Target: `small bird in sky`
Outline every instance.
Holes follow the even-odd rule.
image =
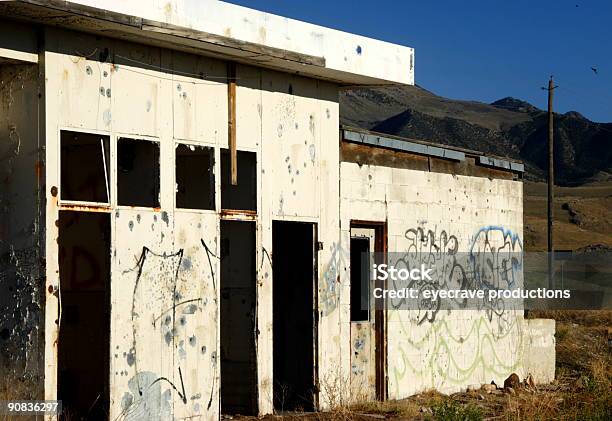
[[[591,67],[591,69],[597,76],[598,72],[597,68]]]

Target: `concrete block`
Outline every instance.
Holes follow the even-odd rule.
[[[394,184],[401,185],[409,185],[414,181],[414,177],[411,177],[411,173],[404,169],[393,168],[391,172],[392,172],[392,178],[391,182]]]
[[[525,375],[531,374],[536,383],[548,383],[553,381],[555,377],[555,359],[556,355],[555,346],[556,345],[555,334],[556,322],[552,319],[531,319],[524,321],[525,331],[525,347],[523,364]]]
[[[388,184],[384,187],[386,187],[386,192],[387,200],[391,201],[404,202],[406,201],[406,195],[407,189],[405,186],[397,184]]]

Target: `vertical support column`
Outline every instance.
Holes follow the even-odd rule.
[[[228,95],[228,136],[230,153],[231,173],[231,185],[237,185],[237,160],[236,137],[236,62],[228,62],[227,69]]]

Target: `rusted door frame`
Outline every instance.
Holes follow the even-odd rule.
[[[376,398],[379,400],[387,400],[387,387],[388,383],[387,368],[387,317],[385,309],[375,309],[374,313],[375,321],[375,329],[376,365],[375,369],[376,375]],[[373,229],[375,232],[375,247],[374,252],[379,254],[385,261],[376,262],[377,264],[386,263],[388,246],[387,235],[388,235],[387,222],[358,220],[351,220],[350,224],[350,228],[360,228]],[[387,289],[387,281],[384,281],[383,288]]]
[[[313,235],[312,234],[313,242],[313,282],[312,286],[313,290],[313,372],[313,382],[314,386],[313,395],[313,406],[315,410],[319,410],[319,393],[320,389],[319,378],[319,345],[318,340],[319,336],[318,328],[320,317],[319,318],[318,293],[319,274],[318,267],[318,252],[320,251],[318,237],[318,223],[312,223]]]

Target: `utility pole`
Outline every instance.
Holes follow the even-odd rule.
[[[553,218],[554,214],[553,210],[554,200],[554,151],[553,124],[554,120],[553,107],[553,95],[555,87],[553,81],[553,77],[551,76],[548,83],[548,88],[542,88],[548,91],[548,181],[547,220],[547,239],[548,261],[548,279],[549,289],[553,289],[554,285],[554,257],[553,234]]]

